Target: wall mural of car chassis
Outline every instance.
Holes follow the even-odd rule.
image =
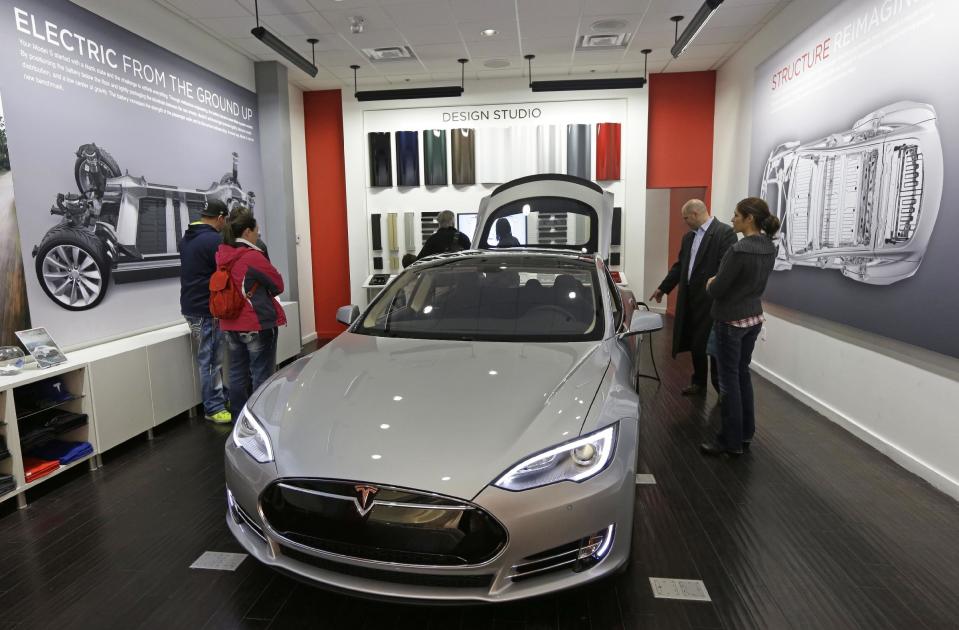
[[[944,177],[942,150],[935,109],[929,104],[901,101],[867,114],[849,129],[809,143],[785,142],[772,150],[762,176],[760,194],[782,222],[782,234],[775,269],[782,271],[800,265],[839,270],[845,276],[867,284],[887,285],[912,277],[920,266],[938,216]]]
[[[64,309],[76,311],[95,308],[107,294],[111,277],[115,283],[145,281],[179,275],[179,243],[189,223],[197,219],[209,199],[220,199],[230,208],[241,205],[253,208],[256,195],[251,191],[244,191],[238,179],[238,155],[233,153],[232,168],[205,190],[151,183],[143,176],[136,177],[122,172],[116,160],[104,149],[92,143],[81,145],[76,152],[74,174],[79,193],[59,193],[49,213],[62,217],[61,221],[49,229],[32,251],[39,284],[50,299]]]

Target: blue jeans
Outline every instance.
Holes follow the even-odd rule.
[[[761,325],[744,328],[738,328],[722,322],[717,322],[714,327],[719,373],[720,392],[723,396],[721,407],[722,428],[717,440],[720,445],[731,450],[741,450],[743,442],[752,440],[755,430],[754,398],[749,367],[757,338],[761,329]]]
[[[225,409],[225,400],[221,368],[222,336],[217,319],[210,317],[184,316],[191,330],[191,334],[197,345],[197,360],[201,389],[201,393],[205,414],[209,416]]]
[[[225,336],[229,353],[229,394],[232,413],[238,415],[252,393],[276,371],[277,327],[260,331],[243,332],[225,331]]]

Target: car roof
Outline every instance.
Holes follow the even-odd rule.
[[[428,267],[476,259],[503,258],[507,259],[526,258],[540,259],[545,262],[576,262],[590,265],[594,264],[598,256],[573,250],[567,250],[528,248],[513,248],[474,250],[437,254],[418,260],[407,268],[422,267]]]

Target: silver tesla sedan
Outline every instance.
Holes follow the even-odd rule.
[[[364,311],[346,306],[337,315],[350,328],[320,350],[287,366],[253,395],[238,418],[225,454],[229,528],[247,551],[262,563],[315,584],[373,597],[428,601],[508,601],[577,586],[623,569],[630,556],[639,419],[635,354],[640,335],[662,327],[660,315],[637,310],[631,293],[615,285],[604,262],[611,228],[612,196],[586,180],[556,175],[524,178],[497,188],[480,206],[474,238],[479,250],[440,255],[415,263],[390,283]],[[525,215],[527,230],[519,247],[492,248],[497,219]]]

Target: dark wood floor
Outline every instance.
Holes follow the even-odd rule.
[[[35,628],[500,628],[799,629],[959,628],[959,505],[763,380],[755,377],[759,427],[752,454],[736,460],[704,459],[695,447],[717,419],[714,394],[700,402],[677,395],[686,378],[687,361],[668,360],[666,333],[654,340],[664,384],[645,381],[640,471],[655,474],[657,486],[637,486],[634,557],[626,575],[557,596],[515,604],[461,608],[410,607],[351,599],[294,583],[247,558],[235,573],[192,570],[187,567],[205,550],[241,552],[225,527],[222,446],[229,430],[185,417],[168,423],[151,443],[141,438],[107,455],[105,467],[95,472],[75,471],[42,486],[26,511],[0,505],[0,627]],[[696,603],[653,599],[648,577],[703,579],[714,602]]]

